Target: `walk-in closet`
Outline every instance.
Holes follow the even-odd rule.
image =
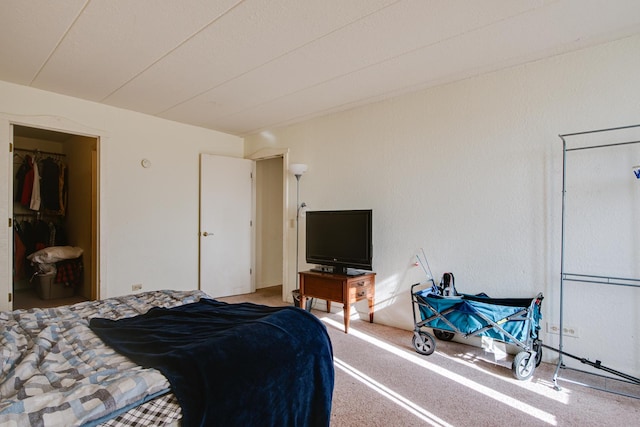
[[[13,308],[49,307],[98,298],[97,291],[97,241],[97,138],[23,126],[13,125],[13,219]]]

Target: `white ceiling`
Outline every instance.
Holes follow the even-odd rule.
[[[0,79],[241,136],[373,102],[412,91],[465,78],[640,33],[640,0],[119,0],[1,0],[0,5]]]

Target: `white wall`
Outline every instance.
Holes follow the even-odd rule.
[[[409,286],[426,278],[421,268],[413,266],[417,252],[423,247],[437,280],[446,271],[454,272],[459,293],[485,292],[493,297],[532,297],[543,291],[543,322],[558,323],[559,303],[562,146],[558,134],[640,123],[640,37],[636,37],[423,91],[272,131],[267,135],[254,135],[245,139],[245,150],[249,153],[265,147],[290,147],[290,161],[307,163],[310,169],[301,180],[301,198],[312,209],[372,208],[374,212],[374,268],[377,273],[375,322],[413,329]],[[565,317],[565,326],[578,327],[580,338],[565,338],[565,351],[638,375],[640,371],[640,323],[636,314],[640,299],[640,289],[608,287],[605,300],[599,288],[572,288],[565,293],[566,313],[600,311],[598,317]],[[544,343],[557,347],[557,335],[543,334]],[[594,291],[595,298],[585,300],[577,295]],[[357,306],[361,315],[367,311],[364,304]],[[295,217],[295,207],[289,208],[288,216]],[[548,351],[546,360],[558,355]],[[293,283],[287,281],[286,287],[293,290]],[[292,232],[289,247],[294,248]],[[301,255],[301,270],[306,266]],[[291,261],[296,253],[289,251]]]
[[[10,157],[7,148],[11,138],[9,122],[14,122],[101,137],[99,148],[100,180],[100,256],[101,298],[131,293],[132,284],[143,283],[143,290],[162,289],[195,289],[198,285],[199,153],[203,152],[238,157],[243,156],[243,142],[241,138],[222,133],[199,128],[4,82],[0,82],[0,140],[4,149],[0,150],[0,164],[5,165],[0,174],[0,217],[8,219],[11,182],[8,172]],[[0,234],[0,296],[11,290],[9,230]],[[150,159],[152,165],[149,169],[142,168],[140,162],[144,158]],[[6,299],[3,295],[0,299],[0,309],[6,308]]]

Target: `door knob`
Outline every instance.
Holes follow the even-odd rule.
[[[206,237],[210,235],[213,235],[213,233],[209,233],[205,231],[205,232],[202,233],[203,236]]]

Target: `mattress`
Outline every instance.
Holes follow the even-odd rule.
[[[96,301],[89,301],[61,307],[0,312],[0,425],[39,426],[99,425],[170,392],[170,383],[157,369],[140,367],[102,342],[89,328],[89,320],[94,318],[120,319],[144,314],[153,307],[174,307],[198,301],[207,295],[200,291],[179,291],[166,290],[148,292]],[[179,413],[168,418],[179,418]],[[152,408],[154,404],[148,404],[145,408]]]

